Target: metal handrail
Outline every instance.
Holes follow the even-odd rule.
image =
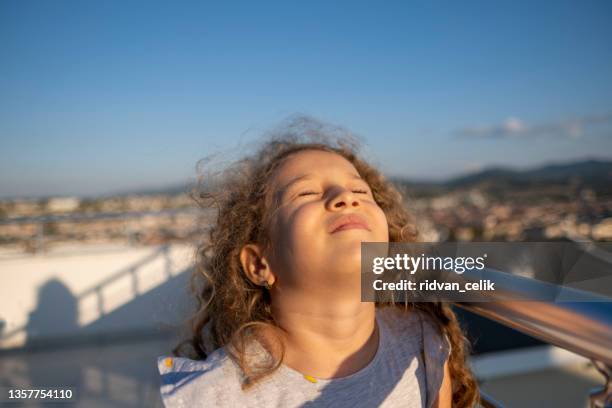
[[[610,376],[612,364],[612,299],[605,301],[599,296],[563,287],[564,294],[574,292],[576,296],[570,298],[581,299],[581,301],[565,302],[551,302],[527,300],[509,300],[511,294],[515,294],[517,299],[525,298],[526,294],[539,292],[543,288],[548,290],[551,284],[529,279],[507,275],[503,280],[496,280],[500,294],[493,293],[488,294],[490,301],[484,302],[457,302],[457,306],[543,341],[591,359],[597,368],[606,378],[605,388],[591,394],[591,407],[608,407],[612,402]],[[484,271],[490,273],[495,273],[495,271]]]
[[[492,397],[486,393],[482,391],[480,391],[480,398],[479,405],[483,408],[503,408],[503,405],[497,401]]]

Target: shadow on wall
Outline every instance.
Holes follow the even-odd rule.
[[[28,322],[25,329],[27,337],[26,343],[26,347],[32,347],[36,342],[36,338],[49,338],[62,336],[75,333],[78,329],[78,306],[76,297],[72,294],[68,287],[56,278],[48,281],[39,289],[36,309],[29,314]]]
[[[32,347],[37,345],[37,339],[56,338],[72,334],[78,329],[78,307],[77,300],[66,285],[56,279],[51,279],[43,284],[38,291],[38,299],[36,309],[29,314],[29,319],[25,329],[27,335],[26,347]],[[71,359],[52,359],[50,363],[44,364],[44,370],[40,369],[39,364],[36,363],[37,357],[35,352],[28,360],[27,369],[27,377],[31,385],[55,387],[73,387],[77,390],[82,388],[82,368],[78,362]]]

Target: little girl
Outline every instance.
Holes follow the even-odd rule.
[[[433,303],[391,304],[361,302],[360,261],[361,242],[414,242],[417,238],[416,231],[397,191],[379,172],[358,157],[348,139],[321,135],[324,131],[319,124],[292,125],[284,135],[272,138],[256,153],[239,161],[224,173],[223,182],[202,196],[201,204],[217,209],[207,242],[198,251],[198,267],[193,277],[199,308],[192,320],[192,336],[174,350],[175,357],[159,357],[158,365],[162,378],[161,394],[166,407],[376,407],[473,407],[478,397],[477,385],[465,363],[464,339],[454,314],[447,305]]]

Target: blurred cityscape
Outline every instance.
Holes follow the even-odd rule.
[[[440,183],[413,182],[402,179],[392,180],[405,197],[406,205],[414,216],[424,241],[541,241],[565,239],[574,240],[612,241],[612,162],[588,161],[550,166],[522,172],[499,169],[488,170]],[[206,217],[196,206],[186,187],[170,189],[166,192],[131,194],[99,198],[53,197],[41,199],[17,199],[0,201],[0,246],[17,251],[36,252],[53,245],[69,243],[128,243],[132,245],[156,245],[177,242],[193,242],[201,233]]]

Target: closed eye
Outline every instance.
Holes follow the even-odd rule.
[[[306,191],[299,193],[298,196],[302,196],[313,195],[320,194],[320,193],[313,191]]]
[[[297,194],[298,197],[302,196],[315,195],[323,194],[322,193],[315,191],[304,191]],[[360,189],[355,189],[357,190],[352,190],[353,193],[358,194],[369,194],[368,190]]]

